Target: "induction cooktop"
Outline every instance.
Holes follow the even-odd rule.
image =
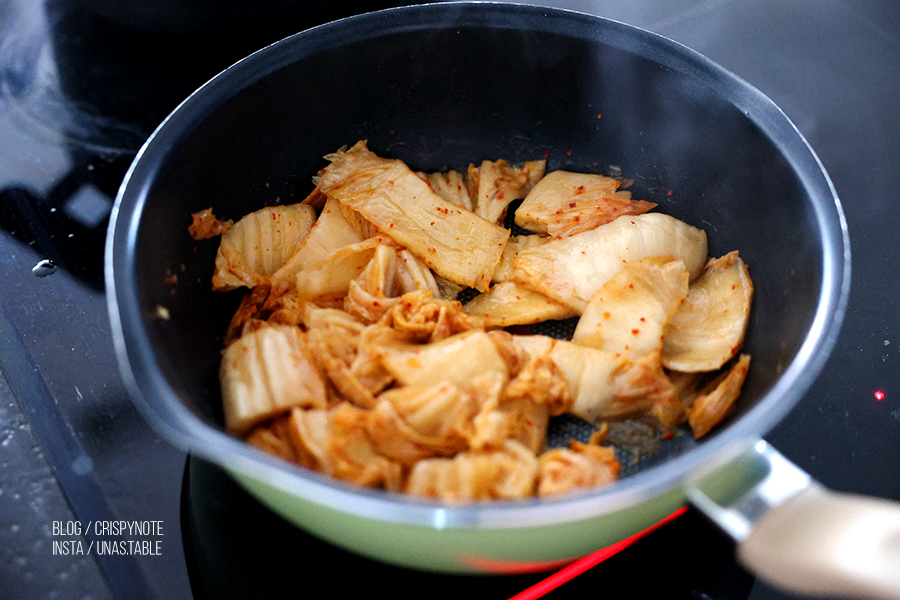
[[[146,7],[100,0],[13,1],[0,4],[0,367],[0,588],[10,598],[150,599],[279,597],[287,591],[306,592],[315,577],[340,597],[381,590],[400,598],[422,597],[429,589],[488,598],[579,598],[603,592],[622,597],[773,599],[791,597],[756,580],[734,561],[734,543],[691,507],[557,588],[545,583],[552,573],[521,573],[502,576],[452,576],[408,571],[350,554],[289,525],[251,498],[219,468],[168,443],[149,428],[129,400],[116,365],[105,301],[103,251],[109,214],[119,184],[142,142],[177,103],[215,73],[252,51],[289,34],[352,12],[341,3],[224,1],[147,3]],[[852,294],[844,326],[833,354],[806,397],[766,439],[813,476],[834,489],[900,500],[900,279],[896,274],[900,256],[898,206],[892,178],[900,169],[900,78],[900,8],[892,1],[858,0],[652,0],[629,2],[574,0],[542,3],[597,14],[649,29],[700,51],[770,95],[807,138],[831,176],[846,213],[853,254]],[[370,9],[396,5],[376,2]]]

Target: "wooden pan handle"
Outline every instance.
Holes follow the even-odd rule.
[[[737,556],[741,563],[759,579],[795,594],[881,600],[900,600],[900,503],[886,500],[834,492],[826,489],[769,445],[761,440],[750,451],[687,486],[688,496],[695,505],[737,541]],[[733,479],[745,479],[747,485],[736,494],[734,486],[723,488],[720,481],[729,476]]]
[[[753,526],[749,534],[738,546],[738,557],[747,568],[766,581],[795,593],[878,599],[900,599],[900,503],[834,492],[817,485],[812,485],[763,515]]]

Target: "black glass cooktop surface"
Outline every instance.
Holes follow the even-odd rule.
[[[411,572],[351,555],[288,525],[249,497],[222,470],[169,444],[148,428],[127,397],[115,363],[103,285],[102,256],[109,214],[118,185],[141,143],[172,108],[206,79],[244,55],[286,35],[351,12],[337,3],[278,2],[265,9],[245,1],[145,3],[147,7],[97,0],[16,1],[0,3],[0,372],[0,593],[8,598],[150,599],[280,597],[286,592],[306,593],[313,574],[338,596],[384,591],[400,598],[420,597],[430,589],[489,598],[509,598],[543,581],[548,573],[468,577]],[[811,143],[831,177],[846,213],[853,255],[852,290],[845,323],[830,360],[805,398],[766,439],[815,478],[834,489],[900,500],[900,276],[900,220],[893,176],[900,171],[900,8],[890,0],[653,0],[629,2],[575,0],[543,4],[590,12],[649,29],[698,50],[762,90],[779,105]],[[612,557],[547,595],[557,599],[604,593],[635,597],[775,599],[791,597],[755,580],[734,562],[733,543],[692,508]],[[79,526],[119,521],[150,524],[142,531],[74,531]],[[119,553],[109,542],[125,539],[142,544]],[[84,552],[91,543],[107,542],[104,553]]]

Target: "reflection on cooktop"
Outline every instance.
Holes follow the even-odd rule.
[[[64,270],[94,290],[103,291],[103,256],[107,225],[115,194],[130,161],[130,156],[110,159],[85,159],[62,178],[44,195],[37,194],[34,190],[20,184],[0,189],[0,228],[22,243],[27,245],[48,263]],[[51,275],[49,270],[32,271],[37,275]]]

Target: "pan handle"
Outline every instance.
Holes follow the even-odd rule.
[[[686,487],[691,502],[737,541],[737,557],[744,566],[762,580],[792,593],[807,595],[838,596],[879,600],[900,599],[900,503],[827,490],[763,440],[725,470],[746,472],[749,464],[759,476],[752,487],[737,497],[728,498],[716,493],[715,479],[721,478],[721,470]]]

